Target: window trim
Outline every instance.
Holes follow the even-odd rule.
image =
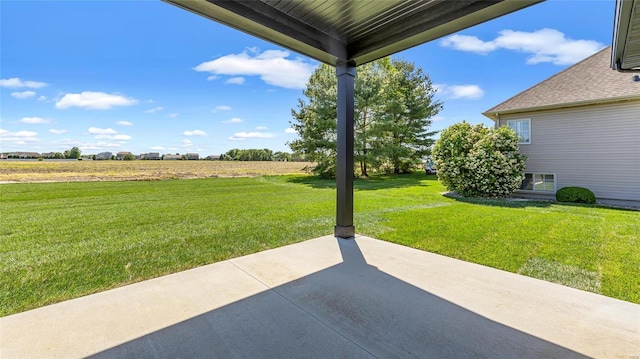
[[[520,141],[520,137],[518,140],[518,144],[531,144],[532,140],[531,125],[531,119],[529,118],[520,118],[522,119],[517,119],[507,120],[506,122],[507,126],[511,127],[510,124],[512,122],[518,122],[527,121],[528,131],[528,137],[529,137],[527,142]]]
[[[527,174],[531,174],[534,182],[535,182],[535,176],[538,175],[553,175],[554,180],[553,181],[553,191],[538,190],[532,189],[531,190],[527,189],[519,189],[516,191],[520,191],[530,193],[537,193],[542,194],[546,193],[549,194],[557,192],[558,188],[557,173],[553,172],[525,172],[522,174],[526,177]],[[535,183],[533,183],[532,187],[535,188]],[[523,180],[524,182],[524,177]]]

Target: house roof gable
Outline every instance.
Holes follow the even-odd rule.
[[[634,81],[632,74],[613,71],[610,67],[611,47],[607,47],[602,50],[501,103],[486,111],[482,114],[496,121],[498,115],[513,113],[526,112],[545,109],[567,107],[598,103],[611,102],[626,99],[640,98],[640,81]]]

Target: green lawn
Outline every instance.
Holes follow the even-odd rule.
[[[217,179],[196,180],[14,184],[0,186],[0,317],[67,299],[189,268],[332,233],[334,223],[335,195],[333,182],[302,176]],[[355,222],[358,233],[595,292],[640,304],[640,212],[585,206],[531,202],[459,200],[442,196],[444,189],[434,178],[416,174],[411,176],[385,177],[356,181]]]

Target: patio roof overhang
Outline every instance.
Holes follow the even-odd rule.
[[[337,120],[336,186],[337,190],[335,237],[352,238],[356,234],[353,222],[354,110],[354,83],[357,66],[384,57],[538,3],[545,0],[235,0],[162,0],[184,9],[307,56],[335,67],[338,79]]]
[[[640,72],[640,0],[617,0],[614,22],[612,52],[611,67],[616,70],[622,72]]]
[[[234,1],[207,0],[162,0],[257,37],[331,65],[347,62],[357,66],[395,53],[543,1],[539,0],[363,0],[356,1],[314,0],[241,0]]]

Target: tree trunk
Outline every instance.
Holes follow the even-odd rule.
[[[364,161],[361,162],[361,168],[362,176],[364,177],[368,177],[367,169],[366,156],[366,148],[364,151]]]

